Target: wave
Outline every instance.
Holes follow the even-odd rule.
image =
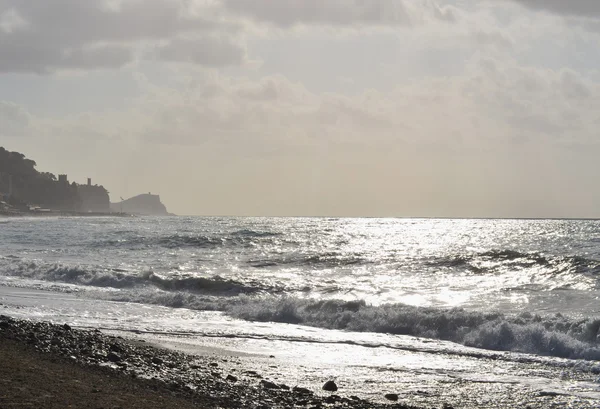
[[[263,243],[270,243],[272,239],[280,236],[280,233],[268,232],[259,232],[248,230],[242,230],[231,233],[222,235],[182,234],[176,234],[161,236],[137,236],[130,234],[113,234],[112,238],[93,242],[88,244],[91,248],[120,248],[135,249],[159,247],[170,249],[185,248],[216,248],[229,246],[233,247],[237,246],[248,247]]]
[[[183,292],[224,296],[228,296],[244,294],[271,293],[281,292],[285,289],[274,286],[268,287],[257,282],[245,283],[223,278],[217,275],[211,277],[193,276],[178,276],[166,278],[160,275],[150,271],[138,273],[116,268],[98,268],[93,266],[79,265],[66,265],[58,263],[40,263],[12,258],[6,265],[0,267],[0,274],[8,276],[86,286],[119,289],[129,289],[143,287],[149,287],[169,292]],[[10,259],[4,257],[5,262]]]
[[[182,307],[205,311],[220,311],[234,318],[250,321],[284,323],[355,332],[368,332],[411,336],[449,341],[471,347],[494,351],[505,351],[576,360],[595,361],[600,360],[600,318],[587,318],[575,319],[559,315],[544,316],[527,313],[512,315],[495,312],[478,312],[459,309],[440,309],[410,306],[403,304],[369,305],[365,301],[319,300],[286,296],[261,296],[241,295],[237,297],[208,297],[190,293],[156,292],[121,293],[107,295],[111,300],[155,304],[171,307]]]
[[[282,233],[276,232],[261,231],[257,231],[245,229],[237,231],[232,234],[234,235],[248,237],[271,237],[282,236]]]
[[[114,300],[204,310],[221,311],[235,318],[251,321],[286,323],[341,330],[405,335],[450,341],[468,346],[490,350],[518,352],[572,359],[600,360],[600,318],[575,319],[559,315],[545,316],[530,314],[511,315],[495,312],[479,312],[460,309],[442,309],[418,307],[401,304],[370,305],[363,301],[321,300],[284,295],[290,289],[253,282],[240,282],[216,276],[208,277],[190,276],[164,277],[153,272],[134,273],[120,269],[101,269],[89,266],[74,266],[40,263],[5,256],[0,261],[0,275],[79,285],[102,289],[96,296]]]
[[[523,252],[507,249],[493,250],[478,253],[454,255],[446,257],[436,258],[426,263],[429,267],[438,268],[463,269],[475,273],[494,273],[507,268],[543,268],[553,274],[572,273],[590,276],[600,276],[600,260],[592,259],[579,256],[555,256],[534,252]]]
[[[230,305],[225,312],[236,318],[254,321],[270,321],[360,332],[372,332],[405,335],[451,341],[468,346],[490,350],[520,352],[571,359],[600,360],[600,319],[589,318],[576,320],[559,315],[546,317],[526,313],[516,316],[511,316],[500,313],[487,313],[467,311],[462,309],[440,309],[417,307],[401,304],[391,304],[372,306],[362,301],[318,300],[284,297],[280,298],[256,299],[249,298],[244,302]]]
[[[320,254],[291,254],[285,257],[278,257],[262,259],[255,259],[248,261],[249,265],[256,268],[265,267],[288,266],[297,266],[313,268],[329,268],[351,266],[363,265],[372,263],[372,261],[360,256],[359,254],[335,252],[328,252]]]

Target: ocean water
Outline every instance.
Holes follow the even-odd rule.
[[[443,399],[465,407],[496,407],[503,398],[511,408],[517,402],[576,407],[600,407],[600,220],[510,220],[384,219],[143,217],[85,218],[0,218],[0,300],[5,314],[92,327],[143,338],[165,346],[192,352],[220,351],[248,358],[243,365],[290,384],[317,386],[332,377],[350,393],[378,400],[385,392],[397,392],[406,402],[428,404]]]

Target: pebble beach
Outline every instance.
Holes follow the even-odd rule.
[[[341,408],[367,408],[418,409],[413,406],[393,402],[397,397],[391,394],[387,397],[391,404],[383,404],[366,401],[352,395],[350,391],[334,391],[337,387],[332,380],[323,386],[329,390],[314,391],[298,385],[278,384],[262,377],[257,371],[246,371],[242,368],[227,372],[222,369],[228,358],[213,356],[195,356],[153,347],[138,341],[106,335],[98,330],[83,330],[64,325],[15,319],[0,315],[0,408],[171,408],[318,408],[322,407]],[[451,409],[450,405],[440,404],[439,408]]]

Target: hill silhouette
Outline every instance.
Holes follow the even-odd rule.
[[[50,210],[70,212],[110,212],[110,204],[108,191],[102,186],[92,185],[88,178],[88,185],[79,185],[75,182],[69,183],[67,175],[61,175],[57,178],[52,172],[41,172],[36,169],[36,161],[27,158],[21,152],[11,152],[0,146],[0,200],[21,211],[29,211],[33,208],[42,208]]]
[[[170,215],[165,206],[160,200],[160,196],[149,193],[147,194],[142,194],[117,203],[111,203],[111,210],[114,212],[121,212],[144,215],[155,215],[159,216]]]

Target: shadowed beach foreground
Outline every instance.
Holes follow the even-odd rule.
[[[327,395],[319,396],[304,388],[276,384],[261,378],[260,374],[253,374],[256,382],[252,384],[240,379],[234,374],[223,373],[216,358],[191,356],[180,353],[158,349],[117,337],[106,336],[96,330],[79,330],[69,327],[14,319],[0,315],[0,408],[188,408],[299,408],[308,407],[417,409],[399,403],[388,405],[375,404],[350,396]]]

